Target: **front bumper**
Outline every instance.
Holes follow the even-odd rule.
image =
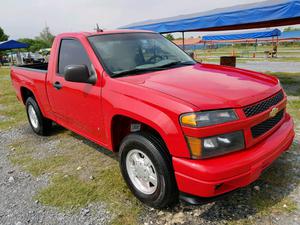
[[[245,150],[222,156],[204,160],[196,160],[173,157],[172,160],[178,187],[180,192],[202,197],[211,197],[219,195],[247,185],[251,183],[257,179],[265,168],[267,167],[286,150],[289,148],[292,143],[295,134],[293,127],[294,127],[292,118],[286,113],[281,126],[267,138]]]

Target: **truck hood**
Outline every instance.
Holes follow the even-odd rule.
[[[245,106],[261,100],[270,96],[280,90],[280,86],[277,79],[273,77],[259,73],[245,70],[214,65],[206,64],[195,64],[197,65],[187,66],[160,71],[139,75],[120,78],[123,81],[138,85],[158,91],[185,101],[201,109],[212,109],[227,108],[231,107],[235,108]]]

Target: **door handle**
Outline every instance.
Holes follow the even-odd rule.
[[[62,86],[60,82],[56,81],[57,82],[53,83],[53,87],[58,90],[62,88]]]

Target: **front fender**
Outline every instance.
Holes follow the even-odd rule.
[[[111,106],[111,111],[107,111],[103,114],[107,116],[107,122],[106,127],[110,128],[113,120],[114,116],[119,115],[125,116],[137,121],[147,125],[158,132],[165,143],[169,151],[172,156],[181,157],[190,157],[189,150],[186,143],[184,136],[178,121],[178,115],[172,112],[167,110],[163,110],[154,106],[130,97],[123,95],[118,97],[118,103],[113,107],[115,105],[111,105],[112,101],[104,103]],[[109,145],[112,148],[113,143],[112,142],[111,132],[107,132]],[[111,93],[110,97],[114,98]],[[103,108],[108,109],[105,105]]]

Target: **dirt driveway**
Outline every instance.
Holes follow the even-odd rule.
[[[34,135],[27,124],[22,105],[17,103],[8,79],[7,70],[0,75],[0,225],[39,224],[146,224],[257,224],[300,224],[300,122],[300,100],[298,96],[291,97],[289,103],[289,109],[296,121],[296,138],[290,150],[285,153],[267,170],[263,174],[259,180],[248,186],[210,203],[194,206],[181,202],[174,208],[161,211],[145,207],[136,200],[127,189],[120,175],[117,159],[115,155],[85,139],[56,125],[50,136],[46,137],[41,137]]]

